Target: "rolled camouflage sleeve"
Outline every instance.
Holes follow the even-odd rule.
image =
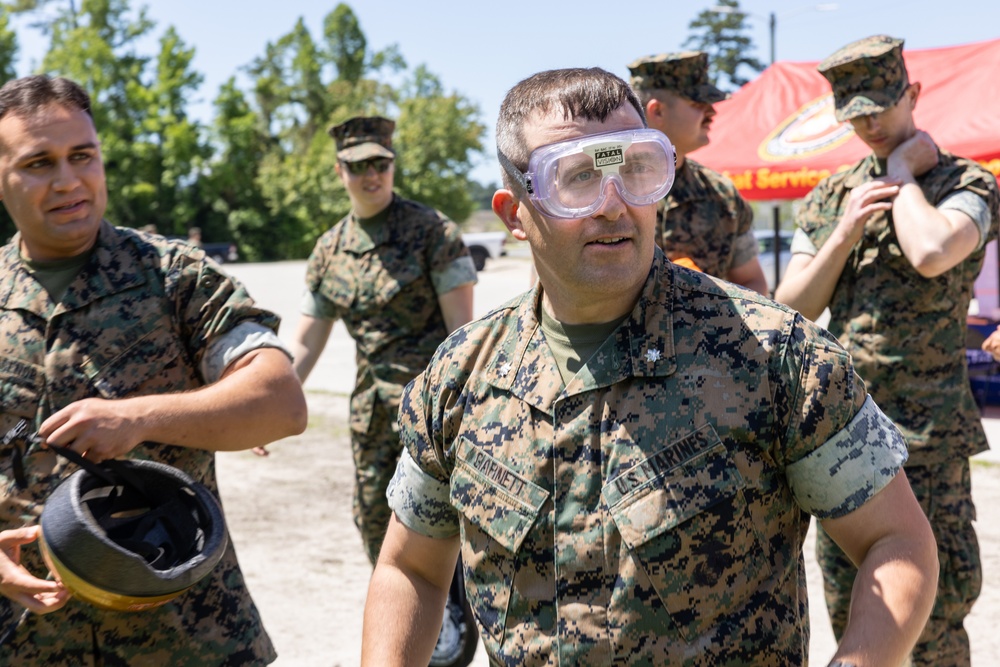
[[[430,276],[437,294],[444,294],[466,284],[476,284],[478,280],[474,263],[462,239],[460,228],[445,217],[438,230],[441,234],[431,242]]]
[[[208,383],[213,383],[219,380],[229,365],[251,351],[259,349],[270,348],[278,349],[292,360],[292,354],[273,330],[254,322],[243,322],[230,331],[212,341],[204,355],[200,369],[204,380]]]
[[[300,304],[300,313],[317,319],[336,320],[340,317],[341,312],[335,304],[318,292],[312,292],[305,289]]]
[[[402,523],[416,532],[429,537],[443,539],[456,535],[459,531],[458,517],[449,501],[450,491],[449,484],[441,481],[422,470],[413,459],[408,450],[404,450],[397,464],[396,470],[387,489],[387,498],[390,507]]]
[[[885,487],[898,474],[908,456],[904,437],[868,396],[865,403],[849,424],[819,448],[786,468],[786,476],[800,507],[821,519],[842,517],[860,507]]]
[[[236,329],[242,324],[251,323],[276,333],[281,319],[276,314],[258,307],[240,282],[224,273],[215,262],[200,261],[186,254],[180,254],[174,261],[169,272],[167,283],[173,294],[180,316],[181,325],[191,356],[201,368],[210,362],[204,358],[213,343]]]
[[[401,522],[412,530],[429,537],[442,539],[456,535],[459,531],[459,519],[457,511],[450,503],[450,475],[441,464],[434,442],[433,428],[441,422],[428,412],[433,410],[433,401],[424,399],[434,394],[426,390],[427,374],[421,374],[404,389],[398,419],[400,437],[404,449],[387,491],[389,505]]]
[[[473,261],[470,256],[458,258],[442,272],[435,272],[430,275],[437,295],[444,294],[464,285],[477,283],[478,279]]]
[[[882,412],[867,393],[864,383],[856,374],[851,357],[828,333],[796,314],[785,358],[787,377],[797,377],[797,382],[781,400],[788,406],[784,448],[782,452],[788,483],[801,507],[819,518],[831,518],[845,515],[861,506],[888,484],[901,468],[907,457],[906,444],[900,432]]]
[[[979,242],[977,246],[977,250],[983,247],[986,243],[990,233],[992,218],[987,202],[983,197],[973,192],[965,190],[960,190],[943,199],[936,207],[939,211],[954,210],[964,213],[972,219],[979,232]]]

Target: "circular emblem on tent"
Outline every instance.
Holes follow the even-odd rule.
[[[830,150],[846,142],[853,134],[853,130],[849,123],[839,123],[834,116],[834,105],[832,93],[828,93],[804,105],[785,120],[763,140],[758,149],[758,154],[761,159],[769,161],[782,161],[810,156]]]

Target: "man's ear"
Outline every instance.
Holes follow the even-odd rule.
[[[517,214],[519,209],[520,203],[511,190],[505,189],[500,189],[495,192],[492,201],[492,207],[494,212],[504,223],[514,238],[523,241],[528,240],[524,231],[520,220]]]
[[[914,91],[911,104],[911,110],[915,109],[918,98],[922,87],[921,86],[920,82],[913,82],[910,86],[910,90]]]
[[[647,124],[651,126],[655,123],[656,127],[660,127],[659,119],[663,112],[663,102],[652,96],[645,105],[645,109],[647,120]]]

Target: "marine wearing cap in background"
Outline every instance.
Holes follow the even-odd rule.
[[[372,565],[376,562],[391,514],[385,492],[403,448],[395,426],[400,397],[406,384],[422,371],[447,335],[471,319],[476,269],[457,225],[430,206],[401,197],[394,192],[395,154],[391,144],[396,122],[380,116],[355,116],[329,129],[337,150],[336,170],[351,203],[351,211],[318,239],[308,261],[300,318],[293,345],[295,371],[304,384],[328,341],[334,323],[341,319],[357,347],[357,378],[350,402],[351,445],[355,469],[353,517]],[[472,620],[465,617],[459,587],[455,587],[440,631],[435,664],[451,667],[467,664],[478,643]]]
[[[727,98],[728,94],[716,87],[710,80],[707,54],[699,51],[683,51],[640,58],[629,64],[630,82],[644,108],[649,126],[666,134],[677,151],[675,184],[657,209],[656,242],[672,262],[722,278],[762,293],[768,293],[768,285],[757,257],[758,244],[752,230],[753,213],[730,180],[694,161],[686,158],[687,154],[709,143],[708,133],[715,111],[712,105]]]
[[[844,122],[854,118],[883,112],[897,103],[910,84],[902,54],[903,40],[883,35],[876,35],[852,43],[840,49],[820,63],[818,70],[830,81],[835,101],[835,114],[838,121]]]
[[[377,116],[369,117],[358,116],[350,119],[329,129],[329,134],[335,139],[338,159],[345,162],[356,162],[379,157],[392,159],[396,156],[392,148],[392,137],[395,127],[395,122],[389,119]]]
[[[727,99],[729,95],[715,86],[708,78],[708,53],[697,51],[667,53],[640,58],[627,65],[631,74],[630,83],[634,90],[645,89],[658,89],[675,91],[683,96],[700,103],[711,104]]]
[[[940,573],[934,609],[911,655],[913,667],[970,665],[971,654],[963,622],[981,591],[982,567],[974,526],[975,508],[971,495],[969,457],[989,447],[971,390],[965,362],[966,320],[974,281],[984,262],[986,244],[996,238],[1000,198],[995,177],[977,163],[940,149],[928,133],[919,129],[913,116],[922,86],[908,77],[900,39],[878,35],[855,41],[832,54],[817,67],[831,83],[838,119],[847,121],[873,153],[847,169],[823,180],[811,191],[795,218],[798,228],[792,244],[793,255],[775,297],[813,319],[829,307],[829,329],[852,354],[857,370],[875,401],[903,432],[910,455],[904,470],[936,536]],[[823,574],[827,606],[835,635],[839,636],[849,619],[851,591],[857,569],[821,529],[817,536],[817,555]],[[953,122],[962,122],[959,109]]]

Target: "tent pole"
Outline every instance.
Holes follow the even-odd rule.
[[[780,259],[781,247],[781,235],[780,204],[777,200],[772,203],[774,240],[773,246],[774,258],[774,283],[776,291],[781,277]]]

